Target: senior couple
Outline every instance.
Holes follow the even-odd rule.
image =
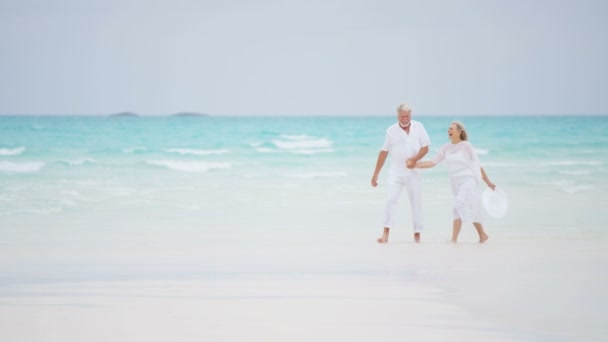
[[[463,222],[472,222],[478,233],[480,244],[489,239],[481,223],[482,211],[481,198],[478,187],[479,177],[493,190],[495,186],[490,180],[481,166],[472,145],[467,140],[467,133],[463,124],[457,121],[451,123],[447,131],[450,142],[444,144],[430,161],[420,161],[428,152],[430,141],[429,137],[423,125],[419,122],[411,119],[412,110],[408,104],[402,104],[397,107],[397,122],[387,129],[384,144],[378,156],[375,169],[371,181],[373,187],[377,187],[379,174],[390,152],[391,156],[391,163],[388,173],[388,193],[384,219],[384,227],[382,236],[376,240],[380,243],[388,243],[390,229],[394,227],[398,203],[403,187],[407,191],[411,207],[415,242],[420,242],[420,234],[423,229],[423,221],[421,193],[421,176],[415,168],[430,168],[442,162],[446,164],[451,183],[452,193],[454,197],[452,242],[456,244]]]

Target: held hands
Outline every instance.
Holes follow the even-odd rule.
[[[416,165],[416,160],[411,158],[409,159],[407,159],[406,163],[406,167],[410,169],[413,169]]]

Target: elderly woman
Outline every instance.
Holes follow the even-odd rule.
[[[450,124],[448,131],[448,135],[451,142],[444,144],[430,161],[419,162],[415,163],[417,168],[430,168],[442,162],[445,162],[451,182],[452,191],[455,200],[453,211],[453,229],[452,242],[456,243],[463,221],[472,222],[479,235],[479,242],[482,243],[488,239],[481,222],[482,216],[482,209],[481,198],[478,187],[480,175],[487,186],[494,190],[495,186],[489,179],[483,168],[480,167],[478,158],[471,143],[467,142],[467,133],[463,124],[459,121],[455,121]]]

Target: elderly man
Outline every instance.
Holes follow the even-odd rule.
[[[384,228],[382,236],[376,240],[380,243],[388,242],[390,228],[394,227],[398,203],[403,188],[405,187],[409,196],[412,214],[415,242],[420,242],[420,234],[423,229],[423,216],[421,202],[421,176],[418,170],[414,169],[416,162],[427,154],[430,143],[430,139],[423,125],[419,122],[411,119],[411,108],[406,104],[402,104],[397,107],[397,118],[398,122],[390,126],[386,131],[385,142],[378,156],[371,183],[373,187],[377,186],[378,177],[390,151],[392,158],[388,176],[388,193],[384,221]]]

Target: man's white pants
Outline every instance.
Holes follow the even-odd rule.
[[[398,207],[398,203],[403,189],[405,187],[407,191],[411,207],[411,211],[413,222],[414,232],[418,233],[422,231],[423,227],[422,198],[421,199],[422,178],[420,174],[412,173],[411,175],[405,176],[399,176],[389,175],[388,180],[388,194],[385,213],[384,227],[393,228],[395,224]]]

